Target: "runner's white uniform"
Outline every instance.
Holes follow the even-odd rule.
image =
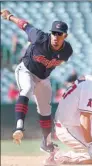
[[[64,96],[59,103],[55,116],[56,130],[56,134],[61,142],[64,143],[69,146],[73,149],[77,151],[77,152],[81,152],[81,154],[79,153],[69,153],[68,151],[68,157],[69,157],[76,161],[77,158],[79,162],[79,160],[82,161],[85,155],[85,159],[89,159],[92,154],[92,148],[91,146],[91,150],[88,154],[88,143],[86,143],[86,142],[83,135],[82,130],[80,127],[80,112],[90,112],[88,113],[92,114],[92,77],[89,77],[86,81],[82,81],[82,82],[78,84],[78,81],[76,81],[74,86],[69,88],[65,93]],[[92,123],[92,117],[91,119],[91,125]],[[92,133],[92,127],[90,132]],[[92,144],[91,145],[92,147]]]
[[[80,114],[81,110],[83,112],[85,112],[83,111],[92,113],[92,106],[87,106],[90,100],[91,98],[92,100],[92,81],[89,80],[85,81],[84,81],[78,84],[76,84],[72,87],[71,87],[65,92],[66,97],[62,99],[61,100],[59,103],[58,108],[56,112],[55,118],[56,122],[58,119],[63,125],[67,127],[68,126],[80,126]],[[67,93],[71,92],[70,93],[70,94]]]

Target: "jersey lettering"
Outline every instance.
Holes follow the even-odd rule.
[[[62,60],[60,60],[54,59],[50,60],[46,59],[46,57],[42,55],[38,56],[33,56],[33,59],[38,62],[43,64],[46,68],[49,68],[57,66],[65,61]]]

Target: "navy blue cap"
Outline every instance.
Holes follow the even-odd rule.
[[[59,21],[54,21],[52,24],[51,32],[52,31],[56,32],[60,32],[67,33],[68,27],[68,26],[65,22]]]

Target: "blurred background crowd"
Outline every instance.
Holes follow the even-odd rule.
[[[23,18],[32,24],[36,27],[46,32],[49,32],[52,22],[56,20],[61,20],[67,23],[69,27],[68,36],[67,40],[71,43],[73,50],[73,55],[67,63],[63,64],[55,69],[50,76],[51,81],[52,85],[53,94],[52,97],[52,103],[58,103],[60,99],[62,96],[62,94],[69,85],[74,81],[75,81],[78,76],[86,74],[92,74],[92,3],[91,1],[89,2],[1,2],[1,9],[7,9],[15,15],[21,18]],[[25,52],[26,49],[29,44],[27,41],[27,37],[25,33],[21,30],[14,24],[11,22],[6,21],[1,19],[1,75],[1,103],[14,103],[16,100],[19,94],[15,80],[14,71],[16,67],[16,66],[20,61]],[[34,98],[31,98],[29,103],[34,102]]]

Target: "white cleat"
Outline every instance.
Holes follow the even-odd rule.
[[[23,137],[23,132],[20,130],[16,130],[13,134],[13,142],[17,144],[20,144]]]

